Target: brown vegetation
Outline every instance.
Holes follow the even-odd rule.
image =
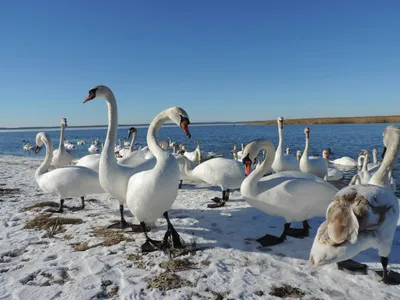
[[[374,116],[352,117],[340,117],[318,118],[312,118],[290,119],[285,119],[285,124],[345,124],[357,124],[380,123],[400,123],[400,115],[396,115],[392,116]],[[276,125],[276,120],[269,120],[267,121],[257,121],[245,122],[242,124],[249,125]]]

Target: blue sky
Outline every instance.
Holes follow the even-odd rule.
[[[274,119],[282,114],[285,118],[400,114],[397,109],[400,95],[400,1],[343,1],[229,1],[225,0],[181,1],[110,1],[97,0],[27,1],[3,1],[0,11],[0,70],[1,94],[0,127],[58,125],[61,117],[66,117],[70,125],[106,124],[106,108],[103,100],[82,104],[90,87],[99,84],[108,85],[115,93],[119,107],[119,120],[121,124],[149,122],[161,110],[176,105],[185,108],[193,121],[236,121]]]

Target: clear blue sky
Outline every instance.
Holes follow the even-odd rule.
[[[335,1],[245,1],[219,0],[185,1],[163,0],[156,1],[50,0],[2,1],[0,8],[0,78],[1,93],[0,127],[51,125],[58,125],[61,117],[67,117],[70,125],[106,124],[106,108],[103,100],[81,104],[91,86],[99,84],[106,84],[114,91],[119,105],[120,123],[148,123],[159,111],[174,105],[185,108],[193,121],[236,121],[274,119],[281,115],[287,118],[310,117],[399,114],[400,80],[400,1],[345,0]]]

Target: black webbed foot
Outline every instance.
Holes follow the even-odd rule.
[[[351,259],[340,262],[337,263],[339,271],[340,270],[346,270],[350,272],[355,274],[359,274],[366,275],[367,273],[368,268],[367,265],[359,263],[353,260],[349,260]]]
[[[129,227],[133,226],[124,220],[117,222],[112,224],[107,227],[107,228],[112,229],[120,229],[131,228]]]
[[[256,240],[258,242],[264,247],[272,246],[277,245],[283,243],[285,239],[281,237],[274,236],[274,235],[267,234],[262,237]]]
[[[155,251],[164,250],[165,248],[164,242],[163,241],[159,241],[148,238],[147,238],[145,243],[142,245],[141,246],[141,251],[145,253],[153,252]]]
[[[222,202],[209,204],[206,206],[209,208],[216,208],[225,206],[226,201],[225,203],[225,201],[220,201]]]

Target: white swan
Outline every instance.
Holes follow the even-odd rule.
[[[373,156],[373,162],[367,164],[367,170],[371,172],[374,172],[378,170],[380,166],[380,163],[379,163],[377,158],[378,152],[377,148],[373,148],[373,152],[372,150]],[[366,153],[368,153],[368,150],[365,150]]]
[[[86,141],[84,140],[80,140],[77,136],[76,138],[76,144],[79,146],[86,144]]]
[[[31,141],[27,141],[23,140],[23,149],[26,151],[33,150],[34,148],[33,144],[32,146],[30,142]]]
[[[99,166],[101,154],[89,154],[91,155],[87,155],[78,160],[75,165],[77,166],[81,166],[89,168],[98,173],[99,173]]]
[[[58,149],[54,150],[51,165],[56,166],[54,167],[58,168],[70,165],[73,159],[73,158],[67,151],[65,147],[64,141],[65,127],[67,127],[67,119],[62,117],[61,121],[60,140]]]
[[[271,165],[275,157],[275,150],[273,145],[270,141],[264,140],[256,140],[245,147],[243,163],[246,165],[246,172],[250,171],[250,166],[261,150],[266,150],[267,157],[258,168],[251,172],[243,182],[241,186],[240,191],[244,199],[252,206],[261,210],[269,215],[284,217],[286,221],[283,232],[280,237],[273,236],[268,234],[257,240],[262,246],[272,246],[283,242],[287,235],[295,237],[301,237],[308,236],[309,232],[309,227],[307,219],[317,216],[323,216],[334,195],[337,193],[337,189],[332,185],[314,175],[297,171],[286,171],[277,173],[266,177],[262,177]],[[290,228],[290,223],[294,221],[303,221],[303,229],[298,229]]]
[[[352,183],[356,184],[354,185],[362,184],[360,185],[367,184],[368,184],[369,180],[370,180],[372,175],[371,174],[367,169],[368,156],[369,156],[368,152],[364,152],[366,153],[359,156],[359,160],[363,160],[362,167],[362,169],[355,175],[353,176],[356,176],[356,181],[355,179],[353,183],[353,178],[351,182]]]
[[[311,173],[319,177],[323,178],[328,174],[328,170],[326,162],[324,158],[321,158],[309,159],[308,155],[309,145],[310,134],[310,130],[307,126],[304,131],[306,138],[306,142],[302,157],[301,157],[299,165],[301,171],[307,173]]]
[[[328,172],[325,178],[324,179],[328,181],[337,181],[343,179],[344,175],[344,171],[333,168],[329,168],[329,151],[326,149],[324,149],[322,155],[324,160],[325,160],[327,168],[328,168]]]
[[[329,161],[333,164],[338,165],[351,167],[355,167],[359,166],[356,160],[350,157],[345,156],[331,161]]]
[[[46,148],[46,155],[44,160],[35,173],[36,180],[39,186],[44,192],[59,196],[60,200],[60,205],[59,210],[54,212],[62,213],[65,198],[72,197],[81,197],[82,205],[82,210],[85,206],[84,199],[85,195],[90,194],[105,193],[99,182],[99,178],[97,173],[87,168],[74,166],[55,169],[51,171],[48,171],[53,155],[53,147],[50,136],[43,132],[39,132],[36,137],[36,145],[35,152],[38,153],[42,145],[44,144]]]
[[[185,146],[182,144],[180,147],[180,149],[184,151],[184,153],[183,155],[187,157],[193,166],[200,164],[201,158],[200,142],[196,140],[195,143],[197,145],[195,150],[191,152],[187,152]]]
[[[393,126],[388,126],[385,130],[383,140],[387,152],[378,171],[372,177],[368,185],[349,186],[339,191],[328,208],[326,214],[327,219],[319,228],[310,253],[310,263],[316,267],[338,262],[339,268],[366,273],[368,266],[349,260],[362,251],[371,248],[377,248],[383,269],[383,282],[389,283],[390,279],[387,269],[389,253],[390,254],[394,235],[399,217],[399,203],[392,190],[386,186],[388,170],[393,168],[400,147],[400,128]]]
[[[213,158],[200,164],[193,169],[190,165],[188,158],[182,155],[178,155],[177,159],[180,164],[183,164],[183,169],[187,177],[193,180],[199,180],[207,183],[212,186],[219,186],[222,191],[222,198],[216,197],[212,199],[217,204],[209,204],[208,207],[213,208],[224,206],[225,202],[229,200],[229,193],[231,189],[239,188],[245,177],[244,169],[242,164],[232,159],[222,158]]]
[[[276,153],[275,159],[271,167],[276,172],[289,171],[293,170],[295,171],[299,171],[299,163],[296,159],[296,157],[289,155],[284,155],[283,150],[284,152],[283,146],[284,148],[284,136],[283,129],[284,121],[283,117],[278,117],[277,122],[278,125],[279,141],[278,147]]]
[[[190,123],[188,115],[182,108],[176,107],[172,107],[163,111],[154,118],[149,127],[147,135],[147,143],[150,150],[156,158],[157,162],[154,168],[149,170],[137,173],[130,178],[128,185],[126,199],[128,207],[141,224],[137,227],[145,233],[146,241],[141,247],[144,252],[153,251],[167,246],[170,241],[172,248],[184,247],[178,234],[173,227],[168,217],[168,211],[176,199],[178,188],[177,183],[179,179],[179,170],[177,162],[174,156],[169,151],[165,151],[158,145],[156,137],[160,128],[166,121],[171,120],[176,124],[181,127],[187,136],[191,137],[188,127]],[[154,241],[148,237],[146,224],[153,224],[162,215],[166,218],[168,229],[163,242]]]
[[[110,225],[109,228],[126,228],[131,226],[125,221],[123,214],[124,205],[126,198],[126,193],[128,182],[132,175],[145,170],[148,170],[148,165],[143,164],[135,168],[126,167],[118,164],[114,152],[116,141],[118,122],[118,113],[117,104],[113,92],[106,86],[102,85],[98,85],[89,90],[89,94],[83,103],[85,103],[96,98],[104,98],[107,104],[108,110],[108,128],[103,150],[101,154],[99,168],[99,176],[100,184],[107,193],[119,201],[120,215],[121,221],[115,224]]]
[[[120,160],[134,152],[135,144],[134,144],[136,140],[137,134],[137,129],[134,127],[130,127],[128,130],[128,135],[126,139],[124,140],[128,140],[132,135],[132,141],[127,143],[130,145],[126,146],[126,142],[124,143],[125,147],[125,148],[119,151],[119,152],[122,157]]]

